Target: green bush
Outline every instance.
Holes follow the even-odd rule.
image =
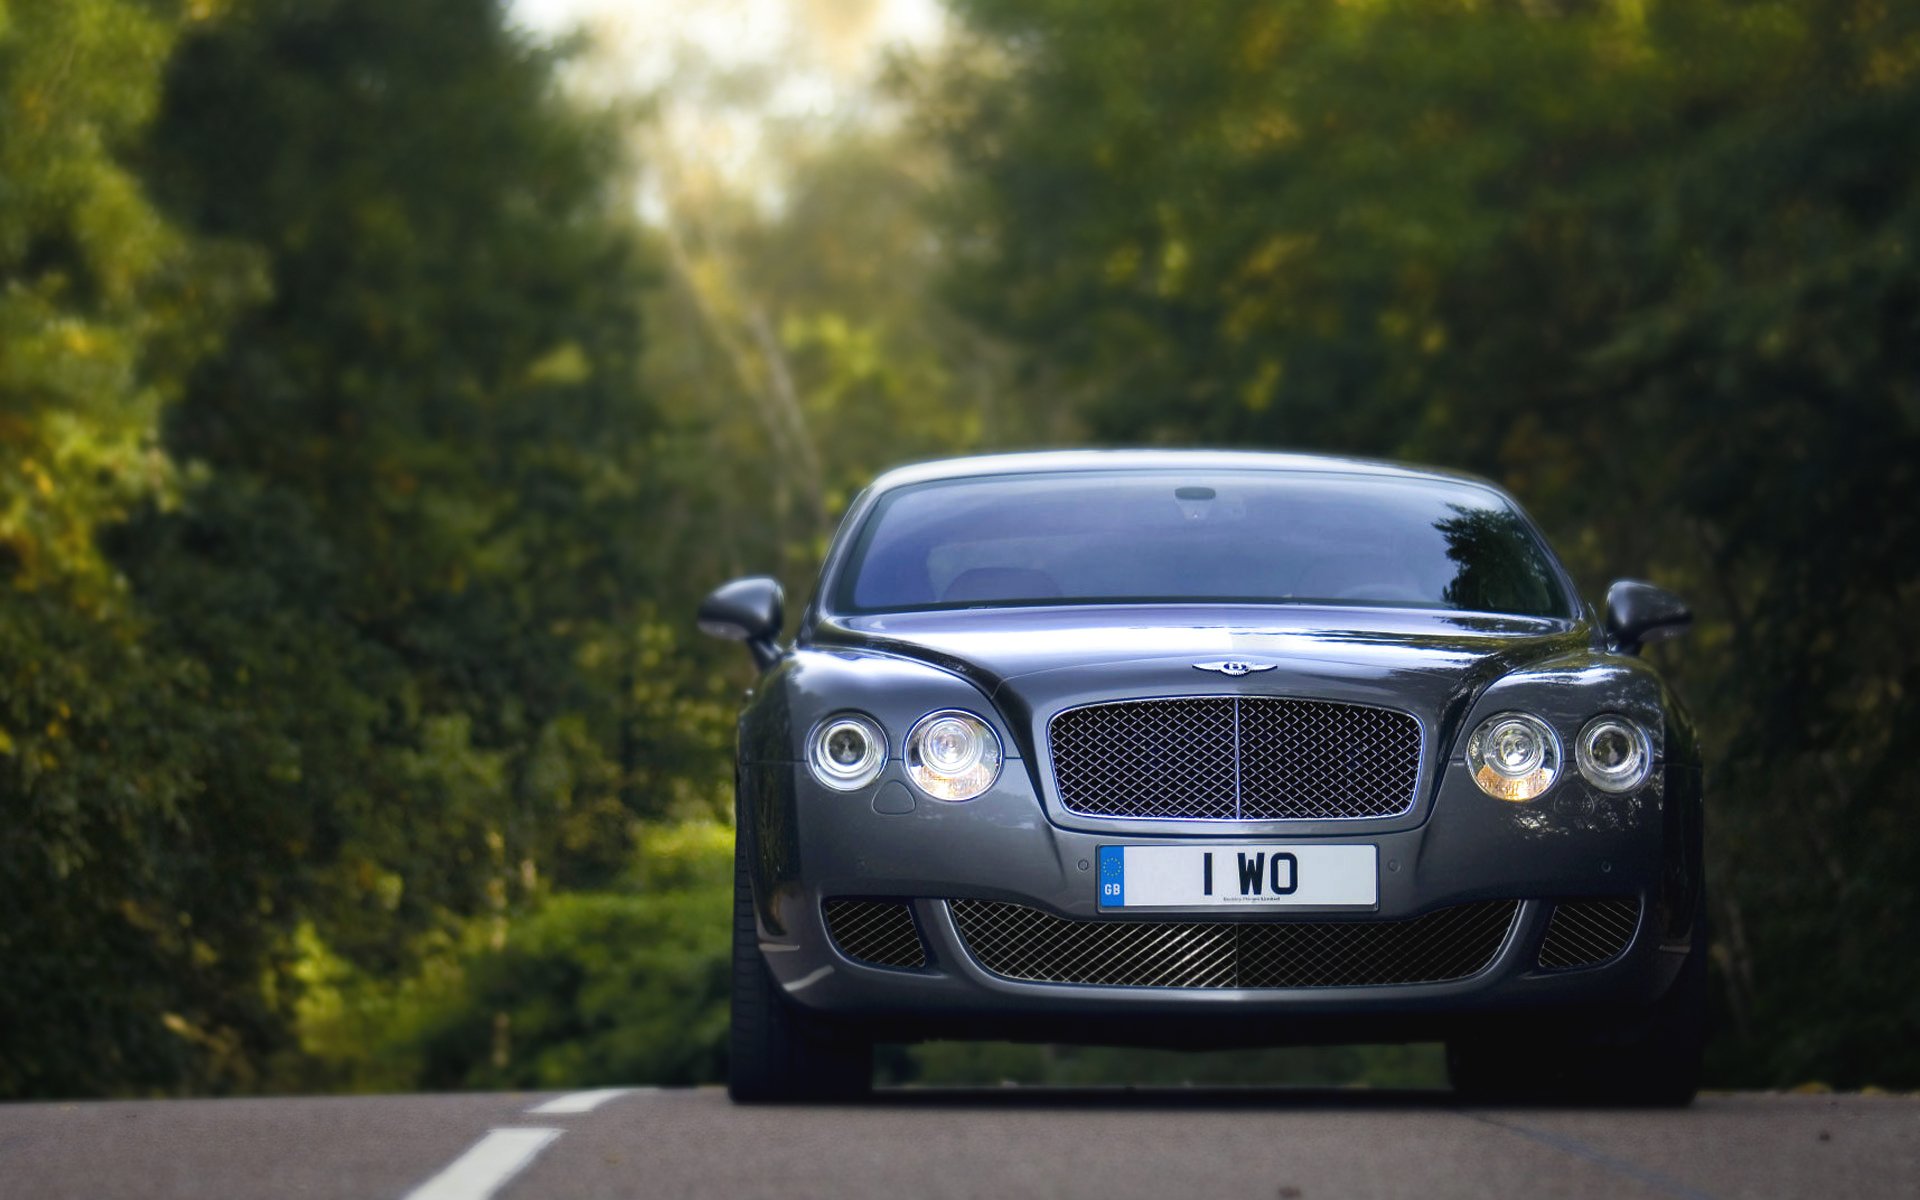
[[[367,1089],[520,1087],[551,1088],[614,1084],[692,1084],[721,1078],[726,1028],[731,832],[705,822],[644,832],[641,861],[620,890],[549,896],[520,912],[474,922],[456,943],[424,956],[421,970],[396,984],[357,972],[308,934],[303,940],[299,1012],[303,1049],[324,1072],[313,1084]]]

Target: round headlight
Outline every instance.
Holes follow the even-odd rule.
[[[1540,796],[1554,784],[1561,766],[1561,745],[1553,730],[1540,719],[1524,713],[1510,712],[1492,716],[1475,729],[1467,745],[1467,763],[1475,781],[1486,794],[1503,800],[1524,801]]]
[[[877,778],[885,764],[887,751],[885,735],[875,721],[862,715],[849,713],[829,717],[818,724],[809,738],[807,759],[813,774],[824,786],[841,791],[851,791],[864,787]]]
[[[953,801],[969,800],[985,792],[997,779],[1003,759],[1000,741],[990,726],[972,714],[955,710],[932,713],[921,719],[908,734],[904,758],[907,775],[922,791],[937,799]]]
[[[1581,775],[1596,788],[1611,793],[1629,792],[1646,782],[1652,767],[1651,742],[1644,729],[1634,722],[1623,717],[1604,715],[1587,722],[1576,742],[1576,762]]]

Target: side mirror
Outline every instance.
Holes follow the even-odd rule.
[[[1618,652],[1636,655],[1645,643],[1675,636],[1685,631],[1692,621],[1692,612],[1677,595],[1649,583],[1635,580],[1619,580],[1608,589],[1605,620],[1608,634]]]
[[[778,581],[767,576],[753,576],[732,581],[715,590],[700,604],[696,623],[701,632],[717,637],[744,642],[763,671],[780,657],[777,639],[783,620],[783,591]]]

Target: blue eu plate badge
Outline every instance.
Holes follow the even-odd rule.
[[[1125,902],[1125,860],[1123,847],[1104,846],[1099,848],[1099,882],[1100,890],[1099,903],[1103,906],[1123,906]]]

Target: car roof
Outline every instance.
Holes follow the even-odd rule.
[[[1477,476],[1449,470],[1353,457],[1286,452],[1234,451],[1182,449],[1114,449],[1023,452],[951,458],[908,465],[884,472],[869,488],[875,494],[901,486],[938,481],[1001,475],[1087,471],[1162,470],[1252,470],[1309,474],[1365,475],[1408,480],[1427,480],[1468,483],[1500,491],[1496,485]]]

